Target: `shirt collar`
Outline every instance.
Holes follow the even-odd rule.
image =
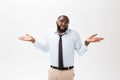
[[[70,31],[69,27],[64,33],[61,34],[68,34]],[[56,29],[53,31],[57,34],[58,34],[57,29]]]

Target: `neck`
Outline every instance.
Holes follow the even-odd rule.
[[[57,31],[59,35],[63,33],[62,32],[61,33],[58,29]]]

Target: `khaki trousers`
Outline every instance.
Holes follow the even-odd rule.
[[[59,70],[51,68],[48,70],[48,80],[74,80],[74,69],[66,70]]]

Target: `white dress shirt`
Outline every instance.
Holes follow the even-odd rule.
[[[83,45],[81,42],[79,34],[75,31],[70,29],[68,29],[64,34],[63,32],[62,40],[63,56],[63,63],[64,67],[74,66],[74,52],[75,54],[74,50],[75,51],[80,55],[83,55],[87,50],[87,46]],[[49,32],[48,33],[44,41],[45,42],[35,41],[34,46],[39,49],[46,51],[49,51],[50,53],[50,65],[58,67],[58,52],[59,36],[57,32],[57,30],[52,30]]]

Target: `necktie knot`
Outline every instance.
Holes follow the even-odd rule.
[[[63,35],[60,34],[59,37],[61,38]]]

